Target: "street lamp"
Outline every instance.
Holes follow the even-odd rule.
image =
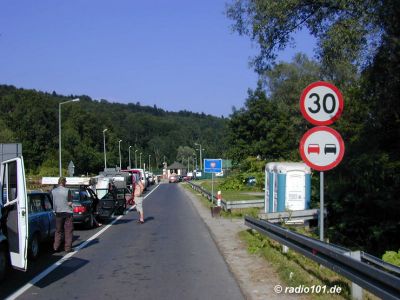
[[[149,155],[149,161],[148,170],[150,173],[151,169],[151,155]]]
[[[139,160],[140,164],[139,162],[139,168],[141,168],[141,161],[142,151],[139,156]]]
[[[202,170],[203,169],[202,164],[203,163],[202,160],[202,150],[205,150],[203,149],[202,148],[201,144],[196,143],[194,144],[199,146],[200,154],[200,169]],[[198,150],[197,148],[196,150]]]
[[[122,165],[121,160],[121,151],[120,144],[122,141],[123,140],[119,140],[119,155],[120,169],[120,171],[122,166],[120,165]]]
[[[129,168],[131,168],[131,161],[130,150],[132,146],[129,146],[128,153],[129,151]]]
[[[137,168],[137,157],[136,153],[138,150],[137,148],[135,151],[135,168]]]
[[[64,104],[71,102],[76,102],[80,100],[81,99],[77,98],[75,99],[59,103],[59,177],[63,176],[62,175],[62,158],[61,151],[62,147],[61,143],[61,105]]]
[[[104,169],[105,171],[107,167],[106,158],[106,147],[105,136],[105,132],[109,129],[104,129],[103,132],[103,137],[104,153]]]

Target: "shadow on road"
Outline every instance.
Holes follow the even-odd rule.
[[[40,288],[44,288],[49,285],[65,277],[84,266],[85,265],[90,261],[82,259],[79,258],[71,257],[55,270],[52,272],[51,276],[47,276],[41,280],[37,283],[34,285]]]

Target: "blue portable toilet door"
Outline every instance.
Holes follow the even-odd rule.
[[[295,211],[296,210],[302,210],[306,209],[306,182],[305,173],[302,171],[288,171],[286,179],[286,198],[285,196],[286,204],[285,202],[286,209]]]

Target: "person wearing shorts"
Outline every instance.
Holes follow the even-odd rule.
[[[139,214],[139,218],[138,223],[143,224],[144,222],[143,204],[143,198],[142,194],[139,196],[137,196],[135,197],[136,209]],[[139,180],[137,184],[138,186],[135,188],[140,188],[140,191],[143,192],[144,188],[143,189],[143,185]]]

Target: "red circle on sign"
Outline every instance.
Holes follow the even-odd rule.
[[[334,85],[327,82],[322,81],[318,81],[311,84],[304,89],[301,95],[300,100],[300,106],[301,112],[305,119],[312,124],[319,126],[325,125],[329,125],[335,122],[341,115],[343,111],[344,105],[343,97],[339,89]],[[331,89],[335,94],[338,100],[338,110],[333,116],[328,119],[323,121],[313,118],[313,116],[309,114],[308,110],[306,109],[306,105],[305,103],[307,94],[313,89],[318,87],[325,87]]]
[[[307,131],[300,140],[300,144],[299,149],[302,160],[311,168],[320,171],[326,171],[331,169],[335,167],[340,163],[343,158],[345,149],[344,142],[340,134],[335,130],[329,127],[323,126],[317,126]],[[310,136],[319,131],[323,131],[331,133],[336,139],[339,145],[339,153],[336,159],[331,163],[327,165],[318,165],[310,161],[307,156],[305,146],[307,140]],[[312,148],[310,150],[310,144],[308,148],[309,153],[312,152],[319,153],[320,149],[316,149]]]

